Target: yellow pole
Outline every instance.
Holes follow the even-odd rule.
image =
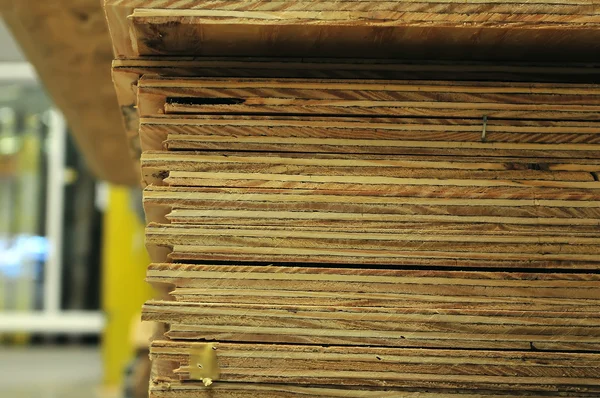
[[[104,218],[103,247],[103,284],[102,293],[103,309],[106,315],[107,323],[104,333],[103,341],[104,380],[106,386],[116,386],[121,385],[124,368],[133,358],[134,349],[130,336],[130,329],[133,317],[140,313],[142,304],[152,295],[151,288],[146,284],[145,279],[146,268],[150,261],[144,245],[144,228],[143,224],[136,215],[131,205],[129,189],[124,187],[110,186],[108,205]]]

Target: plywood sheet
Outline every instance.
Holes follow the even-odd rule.
[[[309,2],[305,1],[229,1],[225,2],[191,1],[176,2],[139,0],[107,0],[106,6],[117,55],[122,58],[143,55],[168,55],[289,56],[386,57],[415,58],[556,60],[566,54],[573,60],[593,60],[598,44],[599,6],[588,1],[537,3],[510,0],[468,3],[449,0],[431,1]]]

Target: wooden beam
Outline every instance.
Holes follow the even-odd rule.
[[[50,96],[65,116],[76,141],[92,171],[100,178],[117,184],[138,185],[139,173],[128,153],[128,144],[110,75],[110,67],[112,55],[110,38],[101,6],[97,0],[73,0],[57,2],[41,2],[33,0],[22,0],[3,3],[2,16],[29,60],[33,64]]]

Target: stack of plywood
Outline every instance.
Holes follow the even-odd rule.
[[[467,48],[504,51],[511,50],[549,54],[549,44],[559,47],[567,37],[574,55],[579,45],[597,45],[598,7],[588,2],[539,3],[504,1],[293,2],[112,0],[106,4],[117,55],[113,76],[131,137],[139,134],[147,219],[147,244],[153,261],[147,279],[166,293],[145,305],[144,319],[166,323],[168,331],[152,343],[153,372],[150,391],[154,398],[199,397],[351,397],[552,396],[597,397],[600,393],[600,181],[600,86],[591,84],[599,75],[591,65],[560,66],[521,64],[412,63],[388,60],[229,58],[184,58],[180,55],[330,55],[397,56],[403,42],[435,49],[452,41],[454,51]],[[480,46],[463,40],[475,30],[485,43]]]

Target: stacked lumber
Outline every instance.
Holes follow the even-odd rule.
[[[147,280],[165,293],[144,306],[143,319],[167,324],[167,332],[152,343],[151,397],[357,397],[553,396],[594,397],[600,395],[600,180],[600,88],[593,65],[415,63],[385,60],[242,58],[246,56],[325,56],[403,57],[409,49],[414,57],[438,50],[441,58],[461,57],[461,51],[472,51],[473,58],[503,58],[550,57],[568,41],[574,60],[593,59],[589,52],[597,45],[599,9],[588,2],[446,1],[329,2],[107,0],[106,5],[117,56],[113,74],[130,137],[139,137],[147,224],[146,241],[153,262]],[[587,46],[585,57],[578,46]]]
[[[155,265],[149,269],[149,282],[169,287],[170,300],[149,301],[144,308],[144,319],[168,323],[167,341],[155,341],[150,353],[154,359],[153,394],[221,394],[225,397],[243,394],[335,396],[349,388],[380,397],[382,387],[397,394],[473,392],[479,394],[596,394],[597,379],[520,366],[531,359],[564,369],[563,355],[571,355],[592,372],[600,338],[598,257],[600,216],[597,86],[585,84],[516,83],[313,79],[174,78],[148,76],[139,80],[137,91],[147,227],[147,244]],[[451,361],[441,365],[427,355]],[[456,370],[466,362],[469,370]]]

